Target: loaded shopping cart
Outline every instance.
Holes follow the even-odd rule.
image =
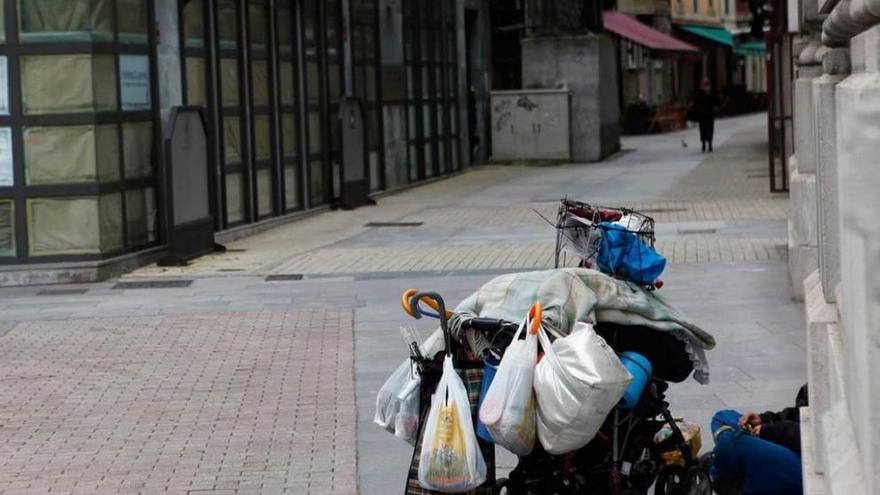
[[[709,478],[696,459],[700,446],[699,427],[673,418],[664,394],[670,384],[708,372],[701,350],[714,344],[710,337],[644,289],[630,301],[637,312],[640,304],[645,304],[645,313],[667,316],[666,331],[648,321],[630,325],[626,318],[612,317],[588,326],[627,364],[627,369],[641,376],[642,386],[635,397],[626,397],[609,409],[594,435],[581,447],[561,454],[549,452],[539,440],[529,454],[520,456],[516,467],[504,478],[495,479],[494,446],[479,431],[480,402],[495,371],[520,331],[522,315],[529,314],[548,330],[549,346],[566,337],[566,327],[581,328],[587,323],[571,323],[581,312],[577,306],[588,298],[577,297],[571,302],[572,293],[584,294],[578,283],[600,295],[626,282],[588,269],[572,268],[501,276],[487,284],[449,313],[440,295],[409,290],[401,297],[405,312],[416,318],[428,316],[440,319],[440,329],[423,342],[414,337],[410,343],[411,359],[402,364],[403,376],[418,377],[418,406],[414,408],[398,395],[380,392],[377,404],[377,422],[415,446],[405,492],[415,494],[438,493],[420,484],[420,455],[425,439],[426,421],[447,356],[452,358],[456,372],[467,390],[472,427],[485,465],[483,484],[462,493],[555,494],[645,494],[653,485],[655,494],[711,494]],[[399,431],[393,425],[398,417],[410,417],[410,426]],[[399,407],[388,406],[387,397],[393,396]],[[599,310],[606,303],[599,298],[592,309]],[[635,365],[623,357],[636,354]],[[650,366],[649,372],[631,366]]]

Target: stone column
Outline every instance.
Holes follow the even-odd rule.
[[[177,0],[156,0],[154,6],[156,29],[158,33],[156,53],[157,57],[159,107],[161,111],[163,131],[168,124],[171,107],[182,105],[183,99],[182,89],[181,54],[181,42],[179,34],[178,4]]]
[[[829,432],[824,432],[822,419],[829,411],[831,404],[829,368],[831,346],[829,341],[830,325],[837,325],[837,309],[834,291],[839,281],[839,230],[837,169],[836,112],[835,95],[836,85],[844,79],[849,72],[848,49],[829,49],[823,46],[816,51],[816,60],[821,62],[824,74],[812,81],[812,95],[815,136],[814,150],[815,156],[818,210],[819,260],[819,270],[810,275],[805,282],[805,300],[807,325],[808,367],[811,418],[815,418],[810,424],[814,465],[804,467],[820,475],[825,473],[828,464],[826,438]]]
[[[837,141],[838,201],[840,221],[840,295],[841,331],[845,361],[847,404],[855,435],[857,447],[866,482],[863,493],[878,493],[880,489],[880,417],[880,381],[878,371],[880,360],[880,218],[880,99],[880,27],[874,27],[851,39],[853,74],[837,85]]]
[[[815,54],[820,46],[818,36],[814,35],[810,38],[797,58],[797,76],[794,93],[794,109],[795,153],[790,161],[790,189],[791,215],[789,219],[789,269],[793,293],[796,299],[804,300],[804,281],[818,266],[817,200],[816,183],[815,126],[813,110],[813,79],[821,75],[821,65],[816,61]]]

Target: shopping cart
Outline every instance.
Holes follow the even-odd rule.
[[[658,363],[636,406],[630,409],[618,407],[611,412],[596,437],[584,447],[570,454],[554,455],[545,452],[537,441],[533,452],[520,458],[517,465],[506,478],[495,479],[494,446],[479,439],[489,473],[486,483],[470,494],[541,495],[612,494],[646,494],[653,485],[656,495],[708,495],[712,493],[709,476],[697,459],[699,441],[684,433],[670,411],[665,395],[669,381],[683,381],[692,369],[684,344],[672,336],[649,328],[596,324],[596,330],[616,352],[633,351],[645,353]],[[446,310],[444,301],[438,294],[410,289],[401,296],[401,303],[407,313],[417,319],[426,316],[439,318],[447,349],[455,356],[457,370],[467,386],[471,401],[472,418],[476,421],[480,386],[483,374],[483,357],[501,358],[520,324],[495,318],[467,317],[461,321],[461,331],[471,330],[483,333],[491,343],[484,356],[476,356],[451,334],[448,321],[452,314]],[[416,365],[422,373],[422,405],[428,404],[439,377],[443,352],[431,359],[415,357]],[[420,439],[416,444],[405,494],[433,494],[418,484],[418,454],[422,445]],[[537,321],[541,320],[541,306],[535,303],[528,311]]]

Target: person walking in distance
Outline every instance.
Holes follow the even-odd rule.
[[[717,96],[712,92],[711,81],[705,76],[701,82],[700,88],[696,93],[693,100],[692,109],[693,116],[699,125],[700,139],[703,152],[713,152],[713,139],[715,115],[718,104]]]

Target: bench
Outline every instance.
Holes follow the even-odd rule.
[[[683,105],[679,104],[663,104],[656,107],[654,114],[650,122],[648,131],[652,133],[655,132],[666,132],[683,129],[687,129],[687,112]]]

